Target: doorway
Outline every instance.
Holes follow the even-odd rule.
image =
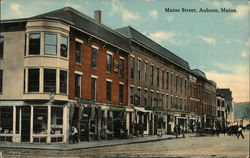
[[[30,140],[30,116],[31,112],[30,114],[31,108],[28,106],[24,106],[26,107],[22,107],[22,112],[21,112],[22,114],[21,121],[22,119],[21,124],[21,141],[24,142],[29,142]]]

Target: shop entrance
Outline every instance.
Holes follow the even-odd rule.
[[[21,124],[21,141],[24,142],[29,142],[30,140],[30,113],[31,115],[30,110],[32,109],[28,106],[24,106],[26,107],[22,107],[22,117],[21,121],[22,119]]]

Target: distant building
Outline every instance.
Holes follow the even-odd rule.
[[[225,98],[222,94],[218,94],[217,92],[217,99],[216,114],[217,115],[216,118],[216,123],[217,127],[219,127],[223,130],[225,129],[226,125],[226,103]]]
[[[225,105],[226,117],[227,125],[230,125],[234,123],[234,105],[233,101],[232,92],[229,88],[219,88],[215,91],[219,94],[223,95],[225,97],[226,107]]]

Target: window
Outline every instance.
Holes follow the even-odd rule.
[[[124,93],[124,85],[123,84],[119,84],[119,103],[122,104],[123,103]]]
[[[175,81],[176,92],[178,92],[178,76],[176,76],[176,83]]]
[[[109,104],[111,101],[111,83],[112,82],[108,81],[106,83],[106,99]]]
[[[180,110],[183,110],[183,107],[182,98],[180,98],[180,104],[179,102],[180,106]]]
[[[46,32],[44,39],[45,37],[44,46],[44,54],[49,55],[56,55],[57,49],[57,35],[51,34],[47,34]]]
[[[40,54],[40,34],[38,33],[33,33],[35,34],[30,34],[29,37],[29,55],[35,55]]]
[[[130,104],[134,104],[134,87],[130,87]]]
[[[144,90],[144,105],[147,106],[148,104],[147,105],[148,101],[148,91],[146,90]]]
[[[28,92],[39,92],[39,69],[29,69],[28,72]]]
[[[185,79],[184,86],[184,92],[186,96],[187,90],[186,92],[187,81]]]
[[[164,102],[164,94],[162,94],[161,97],[161,106],[163,107],[165,103]]]
[[[168,109],[169,106],[169,97],[170,96],[166,95],[166,103],[165,104]]]
[[[162,90],[164,87],[164,74],[165,74],[163,69],[162,72]]]
[[[173,96],[171,96],[170,103],[171,108],[175,107],[173,105]]]
[[[169,87],[169,72],[166,72],[166,89],[170,88]]]
[[[4,37],[2,36],[0,36],[0,58],[4,58],[3,57],[4,43]]]
[[[1,128],[0,133],[9,134],[13,134],[13,107],[11,106],[2,106],[1,104],[0,109],[0,122]]]
[[[60,71],[60,93],[62,93],[66,94],[67,92],[67,71],[61,70]]]
[[[153,106],[154,104],[154,92],[151,92],[151,94],[150,105]]]
[[[154,68],[152,64],[151,66],[151,85],[153,85],[154,79]]]
[[[141,68],[142,68],[141,64],[141,60],[138,60],[138,81],[141,81]]]
[[[54,69],[44,69],[44,92],[56,92],[56,70]]]
[[[96,78],[91,78],[91,99],[95,101],[96,101]]]
[[[75,45],[75,60],[77,63],[81,63],[81,62],[82,54],[81,56],[82,48],[82,43],[78,42],[76,42]]]
[[[145,61],[144,66],[144,76],[145,84],[147,84],[148,80],[148,75],[147,77],[148,69],[148,65]]]
[[[141,89],[138,88],[138,105],[141,105]]]
[[[119,66],[119,73],[120,77],[124,77],[124,61],[125,60],[121,59],[120,59],[119,63],[120,61]]]
[[[97,68],[97,52],[98,50],[97,49],[92,47],[91,61],[91,64],[92,68]]]
[[[131,80],[134,80],[134,66],[135,62],[134,64],[134,59],[132,56],[130,59],[130,76]]]
[[[170,89],[173,90],[173,74],[171,72],[170,77]]]
[[[2,92],[3,82],[2,84],[3,80],[3,70],[0,70],[0,93],[2,93]]]
[[[180,91],[182,95],[182,78],[180,78]]]
[[[112,55],[108,54],[107,55],[106,60],[107,64],[106,67],[106,71],[109,73],[111,73],[111,67],[112,63],[111,65],[112,61]]]
[[[77,74],[75,74],[75,97],[80,98],[81,96],[81,76]]]
[[[63,36],[61,36],[61,40],[60,51],[60,55],[63,57],[67,58],[68,46],[68,38]]]
[[[27,92],[26,91],[26,69],[24,69],[23,80],[23,93]],[[0,82],[0,84],[1,84],[1,83]]]
[[[159,103],[159,93],[156,93],[155,102],[155,106],[158,107]]]
[[[158,88],[159,86],[159,68],[156,68],[156,82]]]

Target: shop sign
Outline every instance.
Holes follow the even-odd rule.
[[[113,111],[125,111],[125,108],[121,107],[110,107],[110,110]]]
[[[113,61],[113,71],[115,72],[119,72],[119,60],[115,59]]]

